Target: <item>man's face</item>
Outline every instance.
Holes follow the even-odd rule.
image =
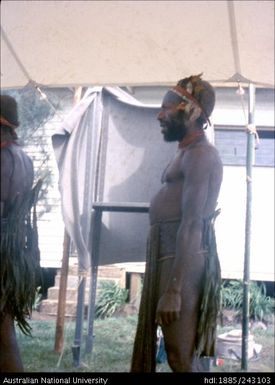
[[[159,121],[162,128],[161,132],[162,132],[165,141],[169,142],[178,141],[182,140],[186,133],[187,129],[185,123],[184,115],[184,111],[178,109],[179,104],[183,102],[179,96],[169,90],[168,92],[164,97],[161,108],[161,110],[157,117]]]

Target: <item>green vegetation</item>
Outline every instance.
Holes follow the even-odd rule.
[[[250,292],[249,310],[250,314],[250,319],[256,321],[270,321],[274,313],[274,299],[266,295],[266,289],[264,284],[258,285],[257,283],[252,281],[249,286]],[[242,309],[243,287],[242,281],[237,280],[233,280],[228,282],[223,283],[221,292],[222,298],[222,309],[231,309],[235,311],[237,318],[241,316]]]
[[[103,280],[99,282],[97,295],[96,306],[96,317],[103,319],[111,316],[123,306],[126,302],[128,295],[128,290],[121,287],[112,280]]]

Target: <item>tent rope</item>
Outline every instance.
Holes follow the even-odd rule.
[[[237,94],[240,98],[240,101],[244,117],[245,124],[244,122],[244,124],[246,132],[248,132],[255,135],[255,149],[257,149],[259,148],[260,140],[259,135],[257,131],[256,126],[253,124],[248,124],[246,123],[248,119],[244,102],[244,94],[245,92],[240,83],[239,81],[237,84]]]

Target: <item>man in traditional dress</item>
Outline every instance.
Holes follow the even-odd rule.
[[[200,361],[196,358],[214,356],[214,350],[217,315],[219,307],[220,269],[215,240],[214,221],[217,214],[216,207],[222,179],[222,164],[217,150],[207,139],[204,130],[207,126],[215,103],[215,94],[212,86],[199,75],[181,79],[177,85],[165,94],[158,118],[165,142],[178,141],[178,150],[163,174],[162,180],[163,186],[150,203],[150,213],[151,230],[148,242],[146,269],[133,354],[131,370],[135,372],[155,372],[156,362],[156,329],[159,324],[163,333],[168,362],[173,372],[183,372],[198,371],[193,363]]]
[[[32,189],[34,177],[33,164],[31,160],[18,145],[16,130],[19,124],[18,119],[17,104],[14,98],[7,95],[1,95],[1,109],[0,113],[1,135],[1,235],[0,278],[0,372],[23,372],[22,362],[16,338],[14,323],[15,320],[22,331],[27,334],[31,332],[27,319],[30,314],[36,290],[37,275],[39,268],[39,255],[37,231],[36,224],[35,205],[41,181]]]

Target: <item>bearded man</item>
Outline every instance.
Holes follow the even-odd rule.
[[[23,366],[16,338],[14,323],[16,321],[21,330],[26,334],[30,334],[30,326],[27,319],[31,312],[36,290],[37,275],[39,268],[39,258],[38,239],[36,223],[35,205],[41,184],[40,180],[33,189],[32,187],[34,178],[33,162],[18,144],[16,130],[19,124],[18,120],[17,105],[16,100],[8,95],[1,95],[1,114],[0,118],[1,130],[1,247],[0,264],[1,268],[0,275],[0,372],[23,372]]]
[[[204,132],[215,104],[215,93],[213,87],[199,75],[186,78],[179,81],[176,87],[168,91],[164,97],[158,118],[165,142],[178,141],[178,150],[163,174],[161,190],[152,199],[149,212],[151,228],[148,244],[146,267],[131,368],[132,372],[153,372],[156,367],[156,328],[160,325],[163,333],[168,362],[173,372],[187,372],[196,371],[194,363],[198,357],[208,357],[214,355],[215,336],[217,317],[220,301],[219,295],[220,283],[220,269],[215,240],[214,221],[217,214],[216,206],[222,179],[222,164],[218,153],[214,146],[210,144]]]

